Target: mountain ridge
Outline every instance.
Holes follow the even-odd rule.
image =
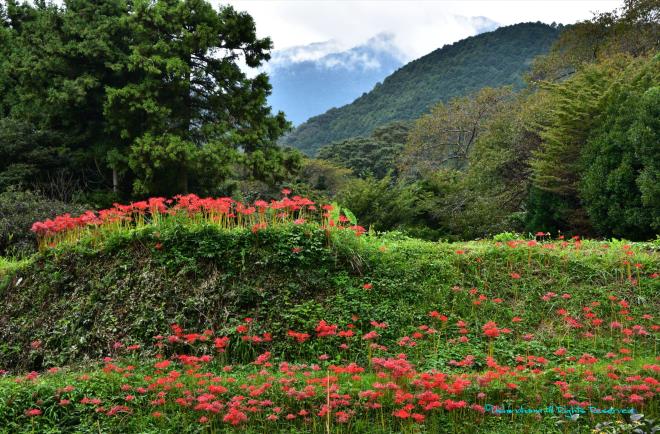
[[[471,93],[485,87],[496,87],[506,85],[523,86],[522,75],[529,67],[533,58],[548,51],[551,45],[557,38],[562,28],[536,22],[501,27],[491,32],[482,33],[444,46],[401,67],[349,104],[331,109],[320,115],[312,117],[281,139],[279,144],[296,148],[309,155],[314,155],[321,146],[343,139],[370,134],[377,127],[393,121],[414,120],[439,102]]]

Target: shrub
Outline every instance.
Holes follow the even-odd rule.
[[[338,202],[345,204],[354,212],[363,227],[373,226],[378,231],[396,229],[401,229],[417,225],[424,210],[424,206],[429,198],[429,193],[425,192],[416,184],[408,185],[400,181],[394,183],[389,175],[379,181],[373,178],[350,180],[337,196]]]
[[[30,228],[35,221],[51,218],[63,213],[80,214],[86,210],[83,206],[50,199],[37,192],[10,190],[0,194],[0,255],[23,257],[36,251],[36,239]]]

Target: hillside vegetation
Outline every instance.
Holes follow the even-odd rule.
[[[237,225],[198,210],[189,216],[161,214],[136,218],[134,227],[111,227],[113,222],[57,234],[57,244],[0,276],[2,301],[0,367],[14,373],[49,370],[0,380],[0,423],[11,432],[100,429],[104,432],[200,432],[234,430],[296,432],[467,432],[532,432],[525,425],[560,432],[567,423],[571,432],[587,432],[599,422],[612,421],[612,416],[590,414],[575,421],[563,414],[521,415],[506,423],[488,409],[494,406],[565,406],[633,408],[649,417],[658,416],[657,320],[660,262],[655,245],[573,240],[521,240],[503,233],[496,242],[436,243],[407,238],[395,233],[377,235],[338,229],[338,224],[314,223],[309,211],[286,211],[292,220],[250,228],[250,223]],[[246,209],[243,219],[264,219]],[[307,223],[294,214],[308,212]]]
[[[660,3],[656,0],[626,0],[621,8],[563,28],[529,23],[502,28],[443,48],[404,67],[354,103],[311,120],[288,138],[316,159],[276,144],[288,125],[283,113],[272,114],[266,102],[271,89],[266,74],[248,75],[239,63],[257,68],[270,58],[271,40],[259,37],[249,14],[201,0],[0,2],[0,434],[31,433],[278,433],[371,434],[546,433],[611,434],[660,432],[660,296],[660,158]]]
[[[320,146],[351,137],[367,135],[377,127],[396,120],[412,120],[427,112],[433,105],[454,97],[466,95],[485,87],[494,87],[506,85],[523,86],[522,75],[529,67],[533,58],[547,52],[561,30],[542,23],[523,23],[501,28],[447,45],[403,66],[370,91],[346,106],[332,109],[321,115],[312,118],[281,139],[281,143],[297,148],[309,155],[315,155]]]
[[[656,238],[660,228],[660,172],[658,144],[660,140],[660,4],[654,0],[634,0],[611,12],[604,12],[564,28],[546,55],[536,56],[525,79],[527,86],[520,90],[512,86],[488,87],[437,104],[415,121],[391,123],[377,128],[368,136],[348,138],[320,147],[314,159],[305,159],[294,188],[316,198],[326,196],[350,207],[361,222],[380,231],[399,230],[421,238],[460,240],[487,238],[502,232],[546,232],[643,241]],[[350,116],[351,122],[360,116]]]

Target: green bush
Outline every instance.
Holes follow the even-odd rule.
[[[38,193],[27,191],[10,190],[0,194],[0,255],[22,257],[26,256],[36,251],[36,240],[30,229],[34,222],[57,216],[66,213],[77,215],[84,212],[85,208],[80,205],[66,203],[56,200],[49,199]]]
[[[405,228],[418,225],[426,203],[429,193],[424,191],[416,184],[406,184],[401,181],[393,182],[389,175],[379,180],[369,177],[365,179],[356,179],[349,181],[337,195],[338,202],[349,205],[350,209],[354,212],[362,226],[367,227],[371,226],[380,231]]]

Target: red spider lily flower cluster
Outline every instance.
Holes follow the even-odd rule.
[[[606,354],[607,364],[601,366],[601,356],[560,347],[547,358],[543,355],[519,354],[512,358],[468,354],[461,360],[449,360],[447,372],[420,369],[411,359],[422,347],[429,351],[443,339],[447,345],[461,345],[455,337],[471,334],[474,340],[485,339],[492,345],[493,339],[514,333],[493,321],[459,320],[446,329],[447,336],[441,337],[433,328],[423,324],[415,327],[416,332],[400,339],[417,345],[402,345],[404,351],[390,353],[387,347],[376,343],[381,337],[375,330],[388,330],[387,322],[374,320],[367,322],[374,329],[354,332],[355,324],[341,325],[319,320],[313,331],[287,331],[283,337],[263,331],[254,318],[244,318],[233,330],[237,338],[219,335],[209,329],[199,333],[187,332],[174,323],[169,336],[156,335],[157,361],[134,365],[135,359],[124,361],[106,357],[101,376],[95,376],[93,381],[102,382],[119,376],[123,379],[118,396],[79,395],[85,390],[92,390],[88,374],[78,379],[79,383],[56,390],[56,404],[63,410],[76,401],[80,406],[75,411],[89,411],[109,417],[133,417],[137,414],[148,414],[156,420],[172,412],[187,413],[199,424],[215,423],[233,427],[254,424],[264,429],[271,424],[288,424],[299,427],[310,427],[315,423],[346,424],[359,417],[377,417],[384,408],[392,419],[420,424],[459,411],[465,417],[480,418],[491,417],[483,405],[503,396],[522,405],[530,405],[536,398],[520,393],[532,386],[546,391],[545,399],[566,406],[589,407],[631,406],[650,409],[660,392],[660,365],[654,363],[638,364],[626,347]],[[369,341],[371,350],[381,353],[362,364],[353,361],[343,364],[330,363],[328,354],[319,355],[320,364],[298,364],[280,359],[267,349],[259,351],[250,364],[252,370],[242,376],[234,374],[232,366],[219,363],[218,358],[239,345],[268,345],[279,339],[287,339],[302,348],[308,345],[317,346],[320,341],[353,340]],[[650,325],[638,324],[624,318],[618,327],[622,339],[637,339],[641,343],[659,330],[649,331]],[[23,410],[25,417],[32,419],[43,417],[43,411],[37,404]],[[15,380],[28,387],[41,376],[34,372]],[[593,314],[599,305],[576,308],[575,316]],[[445,316],[433,311],[428,315],[444,325],[451,321]],[[120,344],[115,350],[128,353],[131,345]],[[268,337],[272,340],[243,339],[247,336]],[[653,316],[645,313],[640,320],[651,321]],[[58,369],[45,375],[62,375]],[[525,340],[529,333],[523,333],[518,338]],[[198,354],[181,354],[184,349]],[[162,353],[172,353],[167,359]]]
[[[155,424],[178,418],[211,427],[261,432],[274,431],[333,431],[333,424],[342,425],[348,433],[357,418],[373,423],[386,420],[391,431],[422,431],[427,428],[410,425],[439,426],[449,420],[469,419],[470,427],[498,416],[487,410],[487,405],[502,402],[533,408],[549,405],[585,408],[632,408],[641,413],[657,416],[660,390],[660,358],[655,347],[660,331],[651,306],[641,306],[632,296],[598,293],[585,300],[578,291],[541,291],[529,297],[546,316],[524,311],[506,290],[490,287],[456,287],[444,289],[452,296],[452,305],[434,306],[412,317],[428,323],[400,324],[398,318],[376,317],[364,312],[345,320],[318,318],[271,333],[256,317],[239,318],[222,325],[222,331],[189,332],[176,323],[154,339],[154,349],[132,342],[108,341],[113,357],[107,357],[98,370],[72,379],[65,370],[51,369],[43,373],[32,372],[10,379],[12,396],[24,388],[31,400],[12,400],[12,414],[29,424],[40,424],[55,406],[58,415],[93,416],[99,421],[144,416]],[[70,384],[59,381],[51,396],[42,396],[50,377],[67,378]],[[25,346],[35,352],[43,351],[48,342],[35,339]],[[517,286],[533,275],[525,271],[506,286]],[[510,248],[525,249],[527,244],[515,243]],[[452,354],[444,360],[433,359]]]
[[[149,224],[157,224],[169,216],[184,216],[194,222],[209,222],[224,228],[249,228],[255,233],[270,226],[285,223],[302,224],[313,222],[329,227],[341,229],[351,229],[358,237],[366,232],[364,227],[357,225],[346,225],[350,220],[340,213],[335,222],[331,217],[332,205],[324,205],[319,208],[312,200],[298,196],[288,197],[291,191],[284,189],[287,193],[282,199],[269,201],[257,200],[251,205],[228,197],[214,198],[201,198],[193,194],[175,196],[171,199],[156,197],[126,205],[115,203],[113,207],[95,212],[90,210],[78,216],[66,214],[32,224],[31,230],[36,234],[41,248],[54,247],[63,242],[74,242],[86,235],[94,234],[104,230],[113,230],[138,227]],[[163,248],[161,244],[157,249]]]

